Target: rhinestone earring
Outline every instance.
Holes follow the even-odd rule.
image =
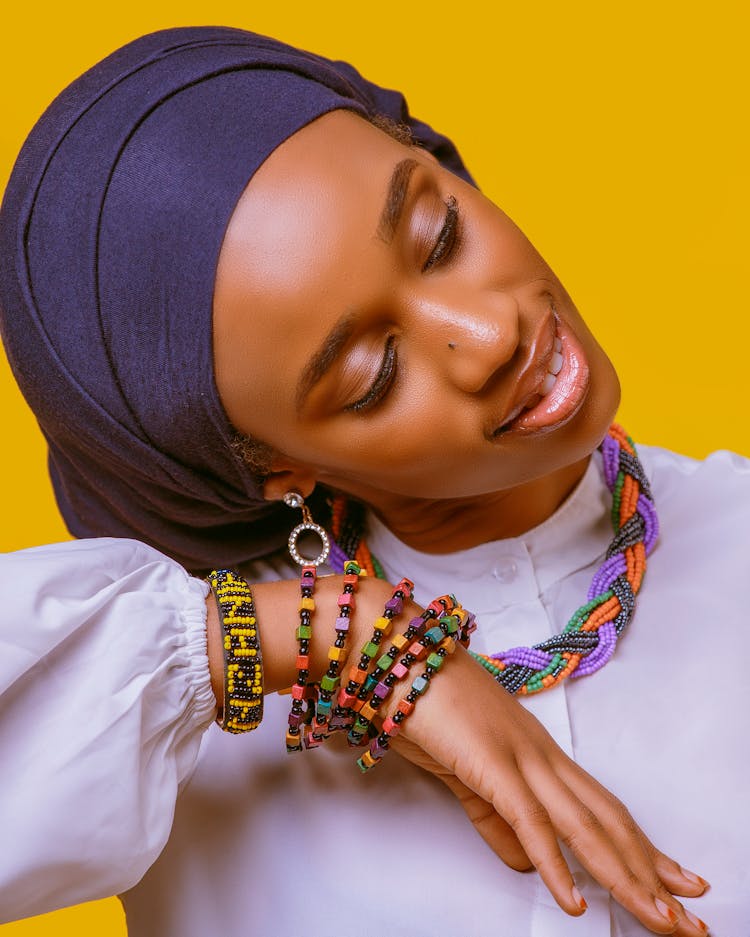
[[[288,541],[288,549],[293,560],[300,566],[318,566],[324,563],[330,554],[330,542],[326,531],[319,525],[315,523],[302,495],[294,491],[289,491],[283,495],[283,501],[288,507],[302,509],[303,521],[291,531]],[[298,538],[304,531],[312,531],[320,538],[321,548],[317,557],[312,559],[305,558],[300,553],[297,547]]]

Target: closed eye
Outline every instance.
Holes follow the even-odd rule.
[[[456,197],[450,196],[445,200],[446,210],[444,221],[432,251],[423,265],[422,270],[424,272],[447,261],[458,246],[459,212]]]
[[[344,407],[345,411],[361,412],[369,410],[378,404],[390,390],[396,377],[398,359],[394,336],[390,336],[385,345],[384,354],[379,371],[373,383],[365,395],[355,402]]]

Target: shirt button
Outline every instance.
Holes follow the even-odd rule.
[[[516,577],[518,570],[517,562],[511,557],[503,557],[498,560],[492,571],[492,576],[500,582],[506,584],[512,582]]]

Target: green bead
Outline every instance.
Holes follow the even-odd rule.
[[[364,654],[371,658],[377,654],[379,650],[379,644],[373,641],[369,641],[363,646],[362,650],[362,654]]]
[[[312,636],[312,625],[299,625],[296,630],[296,636],[297,640],[310,639]]]
[[[439,670],[442,665],[444,661],[444,657],[439,654],[433,652],[428,655],[426,663],[435,670]]]
[[[324,675],[321,679],[320,683],[321,689],[331,692],[334,691],[340,682],[340,677],[332,677],[328,675]]]
[[[439,622],[444,625],[446,630],[449,634],[455,634],[458,630],[458,624],[454,615],[450,615],[439,618]]]
[[[377,667],[384,671],[389,669],[393,662],[393,659],[387,654],[383,654],[377,662]]]

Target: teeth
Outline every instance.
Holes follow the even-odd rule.
[[[540,392],[543,396],[547,395],[551,391],[553,387],[556,382],[556,375],[549,373],[548,372],[541,387]]]
[[[554,340],[554,351],[557,352],[561,352],[562,347],[562,343],[560,339],[556,337]]]
[[[559,351],[555,351],[552,356],[548,368],[548,370],[551,374],[556,376],[562,368],[563,361],[563,357]]]

